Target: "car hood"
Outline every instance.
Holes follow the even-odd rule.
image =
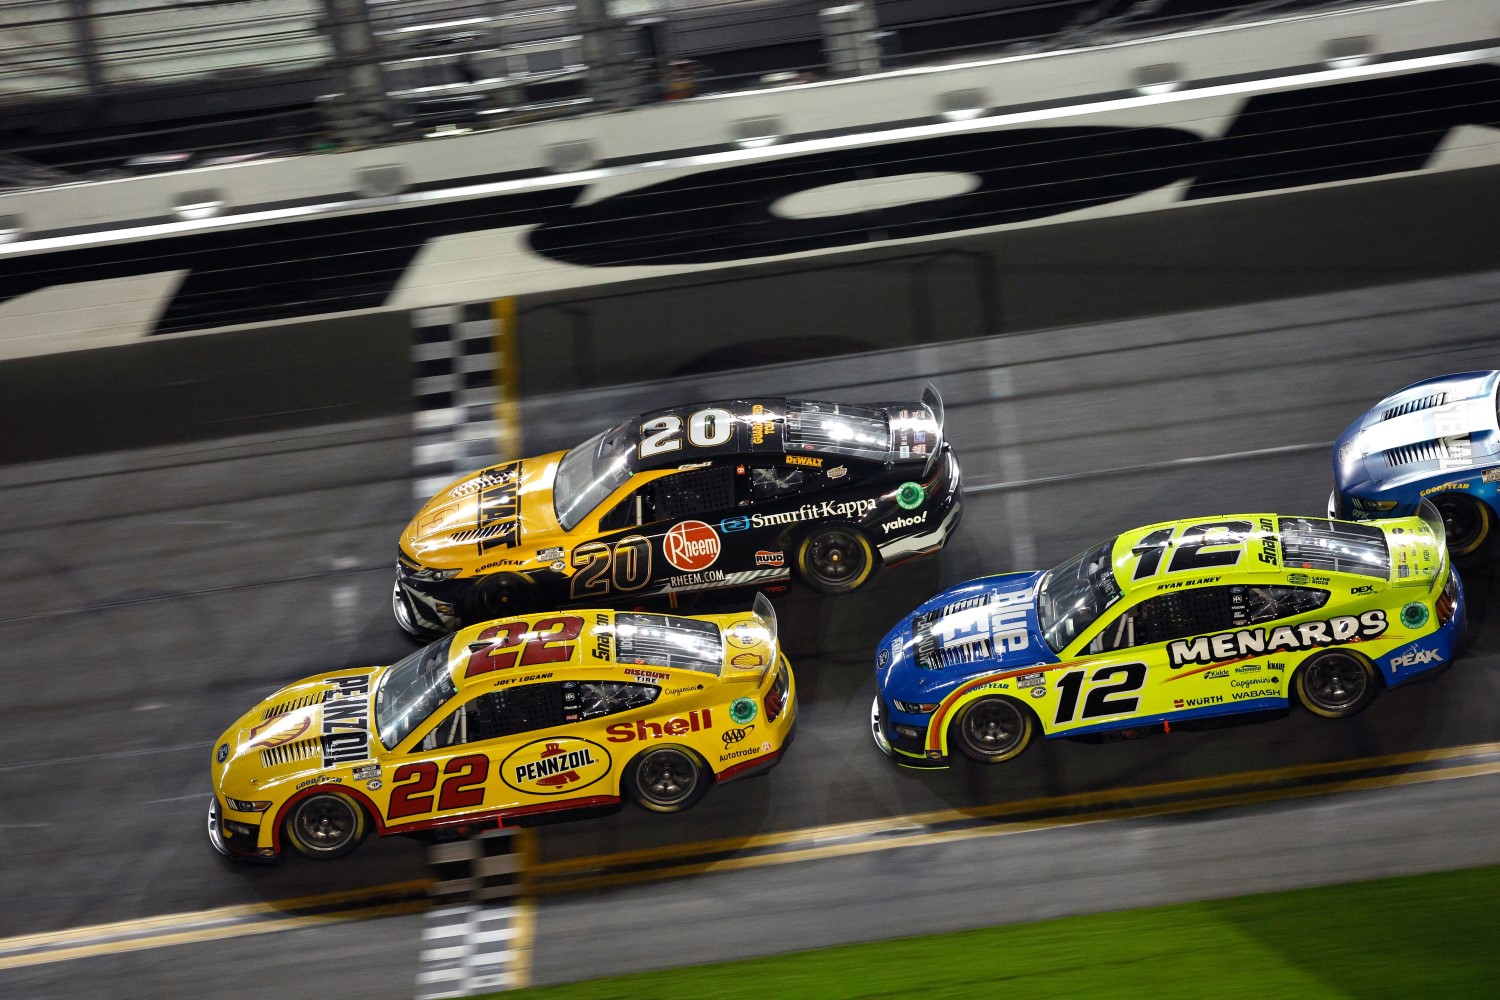
[[[1473,465],[1493,461],[1500,452],[1500,429],[1497,425],[1495,390],[1500,371],[1482,371],[1450,375],[1419,382],[1384,398],[1345,430],[1334,445],[1334,478],[1340,490],[1368,497],[1371,493],[1444,472],[1461,473]]]
[[[373,731],[372,697],[379,677],[386,667],[331,672],[302,680],[276,691],[237,720],[215,744],[213,772],[216,787],[235,798],[258,799],[256,792],[288,781],[370,760],[380,750]]]
[[[473,473],[446,486],[423,506],[408,524],[399,541],[403,550],[422,565],[443,568],[522,555],[516,550],[534,548],[540,540],[561,530],[552,503],[552,486],[564,451],[520,461],[502,463]]]
[[[1025,572],[981,578],[944,591],[918,607],[885,636],[877,650],[877,683],[883,695],[916,703],[933,703],[963,681],[981,674],[1057,662],[1040,629],[1036,611],[1035,591],[1043,572]]]

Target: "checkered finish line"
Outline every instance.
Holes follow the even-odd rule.
[[[498,458],[501,434],[501,337],[507,333],[508,301],[420,309],[413,312],[411,355],[413,374],[413,509],[419,508],[443,486],[462,475],[492,463]]]
[[[465,997],[485,992],[517,988],[526,985],[517,966],[520,953],[518,907],[508,901],[484,905],[463,905],[439,907],[428,912],[423,932],[419,971],[416,978],[416,1000]]]

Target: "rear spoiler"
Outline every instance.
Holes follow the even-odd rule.
[[[778,620],[770,599],[763,593],[758,592],[752,604],[752,613],[759,618],[767,631],[767,642],[769,649],[767,662],[760,675],[756,688],[763,686],[768,672],[775,669],[779,656]]]
[[[941,445],[943,437],[945,413],[944,404],[940,393],[932,382],[928,381],[924,384],[921,400],[922,404],[930,411],[938,427],[938,441],[929,455],[923,471],[923,479],[927,479],[933,470],[942,450]]]

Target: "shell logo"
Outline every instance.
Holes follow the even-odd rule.
[[[677,523],[666,534],[663,544],[665,557],[670,564],[682,572],[694,572],[706,569],[716,561],[721,551],[721,544],[717,532],[707,523],[695,520]]]
[[[529,795],[558,795],[575,793],[604,777],[611,771],[611,756],[605,748],[591,741],[572,737],[562,737],[535,741],[519,748],[507,757],[501,765],[501,777],[507,786]]]

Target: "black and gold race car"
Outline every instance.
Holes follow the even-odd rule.
[[[960,468],[943,435],[943,404],[936,388],[926,385],[920,401],[859,405],[778,398],[720,401],[659,410],[622,422],[570,450],[501,464],[471,474],[443,489],[416,514],[400,538],[393,610],[403,630],[424,638],[483,620],[561,606],[636,605],[645,597],[774,583],[795,576],[817,591],[836,595],[861,587],[879,567],[940,549],[958,523],[961,506]]]

